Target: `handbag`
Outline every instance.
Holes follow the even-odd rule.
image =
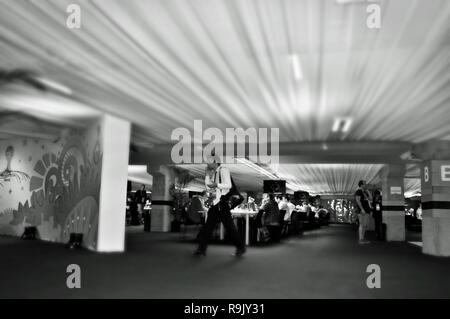
[[[263,227],[258,228],[258,232],[259,242],[264,243],[268,242],[270,239],[270,235],[269,231],[266,226],[261,226]]]

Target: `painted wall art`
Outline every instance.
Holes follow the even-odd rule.
[[[43,240],[66,243],[69,239],[71,232],[83,233],[83,243],[86,248],[95,250],[97,238],[102,157],[101,138],[101,126],[97,124],[91,128],[82,132],[72,131],[56,141],[52,141],[36,139],[19,139],[4,141],[0,141],[0,234],[6,235],[21,236],[26,226],[35,226],[38,230],[38,237]]]

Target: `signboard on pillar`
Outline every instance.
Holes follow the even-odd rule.
[[[450,182],[450,165],[441,165],[440,170],[441,174],[441,178],[442,182]]]
[[[402,195],[402,187],[400,186],[391,186],[390,189],[390,194],[393,195]]]
[[[428,161],[423,164],[422,171],[422,182],[423,192],[428,189],[431,193],[431,186],[443,186],[450,187],[450,160],[431,160],[433,161]]]

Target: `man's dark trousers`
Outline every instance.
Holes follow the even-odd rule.
[[[378,240],[382,240],[383,239],[382,226],[382,213],[379,211],[374,211],[373,216],[374,217],[375,229],[376,236]]]
[[[199,236],[199,251],[206,251],[210,238],[215,227],[221,221],[228,235],[232,241],[236,248],[240,249],[244,247],[244,245],[240,237],[232,218],[231,212],[231,208],[226,200],[220,200],[217,204],[213,206],[209,209],[206,223],[201,230]]]

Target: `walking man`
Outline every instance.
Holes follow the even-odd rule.
[[[241,204],[244,199],[239,193],[233,181],[228,168],[220,166],[220,158],[214,157],[211,163],[207,164],[205,183],[207,189],[212,195],[212,205],[209,209],[207,215],[207,219],[205,224],[200,231],[199,236],[199,245],[197,249],[194,253],[196,255],[205,255],[210,238],[217,223],[222,222],[224,228],[236,247],[235,256],[242,256],[246,251],[245,245],[240,237],[232,218],[231,210]]]

